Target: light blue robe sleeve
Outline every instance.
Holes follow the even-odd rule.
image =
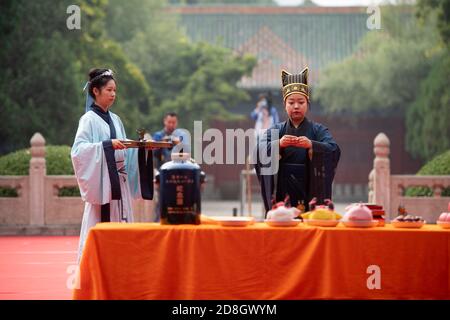
[[[85,114],[80,120],[74,143],[71,150],[71,156],[76,178],[79,186],[81,196],[84,201],[93,204],[105,204],[111,202],[111,186],[105,157],[103,148],[102,141],[94,141],[94,130],[96,130],[92,119],[89,114]]]
[[[126,170],[128,178],[128,182],[131,194],[133,198],[138,199],[142,198],[141,194],[140,181],[138,161],[138,148],[131,148],[127,149],[126,160]]]

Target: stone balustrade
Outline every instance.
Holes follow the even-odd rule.
[[[30,150],[31,156],[28,176],[0,176],[0,187],[6,187],[16,190],[17,197],[0,197],[0,235],[15,235],[19,234],[34,235],[44,234],[49,235],[78,235],[84,208],[84,203],[80,197],[69,197],[59,196],[59,189],[67,187],[78,187],[75,176],[65,175],[46,176],[45,147],[45,138],[39,133],[35,133],[30,141],[31,146]],[[136,221],[147,222],[153,220],[153,201],[133,200],[133,208]]]
[[[406,210],[416,215],[421,215],[430,223],[435,223],[440,213],[447,211],[447,206],[450,201],[450,197],[442,197],[441,195],[444,188],[450,187],[450,175],[429,175],[425,176],[409,175],[391,175],[389,155],[390,153],[390,143],[388,137],[383,133],[379,133],[374,140],[374,152],[375,156],[373,168],[369,175],[369,186],[368,202],[383,205],[389,219],[394,219],[397,215],[397,210],[400,204],[405,206]],[[405,191],[411,187],[429,187],[432,191],[432,196],[428,197],[424,196],[416,197],[406,196]]]

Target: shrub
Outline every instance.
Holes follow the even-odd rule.
[[[73,175],[74,173],[70,155],[70,146],[56,146],[48,145],[46,148],[46,165],[47,175]],[[22,149],[0,157],[0,175],[29,175],[29,163],[31,158],[30,149]],[[60,189],[58,193],[59,196],[81,196],[77,187],[66,187]],[[0,197],[17,197],[17,192],[15,189],[6,187],[0,187]]]
[[[73,175],[74,173],[70,155],[70,146],[56,146],[48,145],[46,148],[46,163],[47,175]],[[0,157],[0,175],[28,175],[29,171],[29,163],[31,158],[30,149],[22,149]]]
[[[437,156],[425,164],[417,173],[417,175],[450,175],[450,150],[449,150]],[[413,197],[428,196],[428,197],[434,195],[431,189],[427,187],[411,187],[406,189],[405,195]],[[450,196],[450,187],[446,187],[442,192],[442,196]]]

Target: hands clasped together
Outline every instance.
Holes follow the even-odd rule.
[[[284,135],[280,140],[280,146],[281,148],[292,147],[297,147],[301,148],[308,149],[312,148],[312,143],[310,139],[305,136],[300,136],[300,137],[289,135]]]

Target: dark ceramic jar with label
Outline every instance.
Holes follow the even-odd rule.
[[[156,177],[156,182],[159,183],[160,191],[160,217],[161,224],[200,224],[201,206],[201,186],[205,180],[205,175],[201,170],[198,164],[191,159],[189,153],[172,153],[171,157],[172,161],[166,163],[161,166],[159,173]]]

